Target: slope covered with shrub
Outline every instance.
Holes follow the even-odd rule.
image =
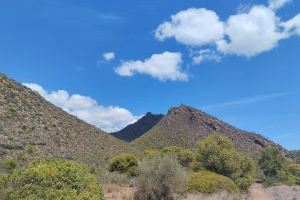
[[[132,151],[129,145],[124,142],[119,140],[89,124],[84,122],[49,103],[39,95],[28,88],[0,74],[0,158],[3,159],[13,157],[18,160],[29,160],[38,157],[62,157],[88,163],[105,164],[106,160],[121,152]]]
[[[143,135],[132,142],[136,146],[141,149],[154,148],[160,148],[173,145],[187,149],[192,149],[196,147],[198,141],[205,138],[215,132],[217,132],[231,139],[235,146],[240,152],[253,155],[253,157],[257,156],[261,151],[263,149],[270,146],[277,146],[276,144],[260,135],[241,130],[230,125],[208,114],[194,108],[184,105],[178,106],[180,107],[171,108],[168,112],[156,125]]]

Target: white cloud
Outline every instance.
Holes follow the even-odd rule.
[[[287,22],[281,21],[275,11],[281,8],[292,0],[269,0],[269,5],[255,5],[251,7],[239,9],[238,13],[233,15],[229,16],[227,20],[222,21],[214,11],[208,10],[205,8],[191,8],[179,12],[171,17],[171,21],[162,23],[156,30],[155,37],[159,40],[163,41],[169,38],[175,38],[177,42],[190,46],[198,48],[205,45],[213,51],[225,54],[232,54],[240,56],[252,57],[271,50],[277,46],[280,40],[286,39],[295,34],[300,35],[300,14],[296,16]],[[194,61],[200,63],[204,60],[204,56],[196,57]]]
[[[280,20],[278,19],[273,11],[267,7],[263,6],[253,6],[249,12],[230,16],[226,24],[225,29],[225,33],[228,37],[230,41],[224,40],[217,42],[218,49],[222,52],[245,56],[249,57],[254,56],[258,54],[272,49],[277,46],[279,40],[284,38],[286,36],[279,29],[278,25]]]
[[[107,53],[103,53],[102,56],[105,61],[110,61],[114,59],[115,57],[115,53],[113,52],[105,52]]]
[[[197,9],[195,8],[191,8],[180,12],[172,16],[171,17],[171,22],[164,22],[156,29],[155,36],[157,39],[162,41],[168,38],[174,37],[177,41],[187,45],[196,46],[200,46],[214,42],[220,39],[222,39],[223,35],[223,23],[219,19],[218,15],[213,11],[202,8]]]
[[[154,54],[149,58],[148,58],[143,61],[138,60],[134,61],[128,61],[124,62],[118,67],[115,70],[116,73],[121,76],[132,76],[137,73],[149,75],[154,78],[156,78],[162,81],[166,80],[170,80],[174,81],[176,80],[183,81],[188,80],[188,75],[182,71],[181,66],[182,61],[181,57],[182,57],[180,53],[176,52],[175,53],[166,51],[160,54]]]
[[[297,15],[291,19],[283,23],[282,25],[285,29],[286,32],[290,35],[298,34],[300,37],[300,14]]]
[[[214,61],[218,62],[221,61],[221,56],[216,52],[210,49],[202,49],[198,51],[193,51],[192,49],[191,55],[193,62],[193,64],[201,64],[206,61]]]
[[[293,0],[269,0],[269,8],[273,10],[277,10],[281,8],[286,4],[291,2]]]
[[[129,111],[123,108],[116,106],[103,106],[98,104],[96,100],[92,99],[91,97],[75,94],[71,95],[66,91],[62,90],[54,91],[49,92],[39,85],[34,83],[24,83],[25,86],[37,92],[42,96],[48,101],[61,108],[67,112],[97,127],[109,132],[117,131],[132,123],[140,117],[134,115]]]

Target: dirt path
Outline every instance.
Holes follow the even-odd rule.
[[[273,200],[272,196],[268,193],[266,191],[262,186],[263,185],[258,184],[254,184],[253,187],[252,185],[249,191],[249,196],[250,200]]]

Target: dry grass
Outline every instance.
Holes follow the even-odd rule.
[[[225,192],[223,192],[221,193],[209,195],[199,194],[188,194],[186,198],[183,199],[185,200],[245,200],[248,198],[244,195],[235,195]]]
[[[300,186],[296,186],[292,187],[283,185],[281,186],[277,186],[271,187],[266,189],[266,193],[267,193],[271,196],[273,200],[300,200]]]
[[[136,188],[127,186],[119,186],[115,184],[105,184],[107,185],[103,185],[103,187],[105,195],[105,199],[108,200],[133,200],[133,197],[136,190]]]

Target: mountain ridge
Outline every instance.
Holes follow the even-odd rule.
[[[149,130],[159,122],[164,115],[160,114],[154,114],[150,112],[147,112],[145,115],[134,123],[127,126],[121,130],[117,132],[111,133],[114,136],[118,138],[127,142],[131,142],[135,139],[139,137],[143,134]]]
[[[131,143],[139,148],[160,148],[167,145],[176,145],[181,147],[190,149],[194,148],[199,140],[204,138],[214,132],[222,134],[230,138],[235,144],[238,149],[244,153],[256,155],[264,148],[270,146],[275,146],[281,149],[284,149],[270,140],[260,135],[245,131],[239,129],[212,116],[204,112],[183,104],[178,107],[171,107],[168,112],[154,127]]]

